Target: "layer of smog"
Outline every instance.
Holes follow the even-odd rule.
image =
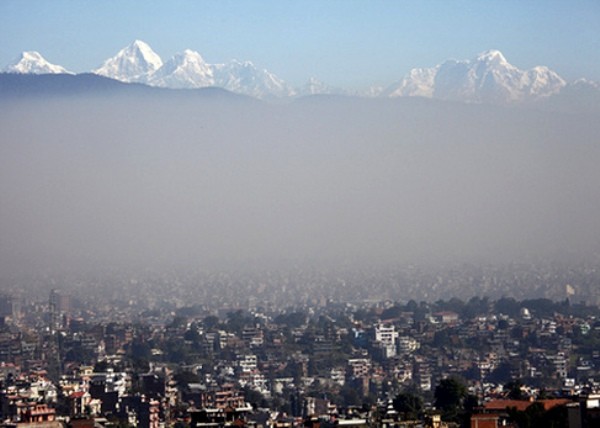
[[[322,270],[376,272],[376,276],[424,265],[435,271],[447,266],[503,266],[557,261],[579,263],[597,261],[600,233],[600,170],[599,123],[584,114],[462,104],[414,98],[387,100],[338,97],[308,97],[285,104],[271,104],[221,93],[192,96],[159,92],[134,95],[25,98],[0,102],[0,268],[5,278],[41,274],[133,272],[209,272]],[[428,297],[413,281],[388,281],[392,288],[412,286],[414,296]],[[321,286],[341,294],[337,273]],[[190,281],[192,289],[204,281]],[[392,292],[382,296],[401,298]],[[509,286],[502,294],[512,294]]]

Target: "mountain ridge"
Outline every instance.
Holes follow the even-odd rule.
[[[171,99],[218,99],[261,103],[258,99],[248,96],[231,92],[225,89],[216,87],[207,87],[192,89],[177,89],[154,87],[141,83],[129,83],[91,73],[69,74],[34,74],[12,73],[0,73],[0,102],[24,99],[39,99],[43,97],[50,97],[63,98],[87,96],[94,97],[110,97],[114,96],[147,97],[165,96]]]
[[[105,60],[101,66],[93,70],[92,73],[112,78],[129,83],[133,82],[146,83],[148,76],[163,66],[163,61],[146,43],[136,39],[133,43],[122,49],[114,56]]]
[[[389,86],[384,92],[388,96],[422,96],[442,99],[481,103],[512,103],[527,102],[559,93],[568,83],[556,73],[545,66],[537,66],[527,70],[522,70],[509,63],[499,50],[489,50],[479,54],[471,60],[457,60],[451,59],[430,68],[417,68],[413,69],[399,81]]]
[[[480,53],[470,60],[449,59],[432,67],[413,68],[401,79],[384,88],[371,88],[361,92],[345,90],[328,85],[314,78],[309,78],[306,85],[295,89],[270,71],[256,67],[251,61],[233,61],[217,64],[207,63],[197,51],[189,49],[177,53],[164,62],[147,43],[137,39],[112,57],[105,60],[100,67],[93,69],[92,73],[127,83],[140,83],[155,87],[177,89],[189,89],[211,87],[220,87],[229,91],[262,99],[277,99],[309,95],[334,94],[373,97],[421,97],[475,103],[510,104],[533,103],[559,94],[565,90],[572,92],[571,85],[582,87],[581,80],[570,83],[546,66],[537,66],[527,70],[523,70],[509,63],[503,53],[495,48]],[[28,74],[74,74],[63,67],[50,63],[35,51],[23,52],[18,60],[4,68],[3,72]],[[585,86],[594,92],[600,91],[600,86],[594,81]]]
[[[74,73],[61,66],[48,62],[38,51],[24,51],[11,63],[6,66],[3,71],[8,73],[31,74],[74,74]]]

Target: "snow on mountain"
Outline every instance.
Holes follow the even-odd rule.
[[[408,75],[395,85],[393,85],[385,91],[385,95],[393,97],[400,96],[412,96],[433,97],[434,80],[439,67],[440,66],[432,68],[416,68],[411,70]]]
[[[163,63],[160,57],[143,41],[137,40],[132,43],[118,52],[115,56],[108,59],[98,68],[92,71],[93,73],[125,82],[140,82],[145,83],[150,75],[161,67]]]
[[[296,90],[296,94],[300,96],[331,94],[337,95],[346,94],[346,92],[342,89],[331,86],[313,77],[311,77],[304,85]]]
[[[529,95],[535,97],[545,97],[556,94],[562,90],[567,83],[555,72],[544,66],[537,66],[530,70],[526,71],[524,85],[527,90]]]
[[[386,88],[380,85],[371,85],[369,87],[352,92],[351,95],[369,98],[375,98],[383,96],[385,92]]]
[[[451,100],[473,102],[510,103],[530,101],[558,93],[567,83],[556,73],[546,67],[540,66],[527,70],[522,70],[509,63],[501,52],[497,50],[490,50],[480,54],[472,60],[450,60],[431,68],[414,69],[400,81],[388,88],[385,92],[388,96],[420,96]]]
[[[212,86],[215,84],[212,67],[206,63],[198,52],[190,50],[186,50],[175,55],[165,63],[161,67],[148,77],[147,83],[153,86],[173,88],[198,88]]]
[[[290,96],[294,94],[294,90],[278,77],[266,70],[257,68],[249,61],[244,62],[234,61],[223,64],[209,64],[205,62],[199,53],[191,50],[186,50],[175,55],[164,64],[161,59],[146,43],[137,40],[130,45],[118,52],[116,56],[106,60],[102,66],[92,72],[126,82],[140,82],[155,86],[184,89],[216,86],[238,93],[261,98]]]
[[[282,80],[265,69],[258,69],[252,62],[248,61],[242,62],[235,60],[225,64],[217,64],[213,65],[213,73],[215,77],[215,85],[231,91],[260,98],[293,96],[296,92]]]
[[[35,51],[25,51],[11,64],[5,67],[2,72],[10,73],[31,74],[74,74],[61,66],[50,63],[39,53]]]
[[[522,70],[509,63],[499,50],[488,50],[469,60],[448,60],[434,67],[413,69],[402,79],[386,88],[374,87],[362,92],[348,91],[332,87],[312,78],[297,91],[268,70],[258,68],[250,61],[241,62],[234,60],[228,63],[218,64],[208,64],[198,52],[189,49],[175,55],[164,63],[148,44],[136,40],[103,63],[93,73],[125,82],[137,82],[160,87],[184,89],[214,86],[238,93],[260,98],[278,98],[299,95],[328,94],[341,94],[371,97],[383,96],[387,97],[416,96],[468,102],[512,103],[531,102],[547,98],[566,90],[572,93],[598,88],[597,84],[581,80],[568,85],[558,74],[543,65],[527,70]],[[23,52],[14,63],[7,66],[2,71],[12,73],[71,73],[63,67],[49,63],[38,52]]]
[[[590,92],[600,91],[600,83],[590,80],[584,78],[580,78],[569,84],[568,83],[568,88],[573,89],[571,90],[592,91]]]

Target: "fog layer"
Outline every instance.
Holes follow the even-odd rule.
[[[41,99],[0,103],[0,261],[2,270],[118,266],[209,266],[243,263],[274,265],[300,262],[385,264],[458,261],[490,262],[565,255],[584,255],[596,249],[600,240],[600,123],[583,116],[445,103],[419,99],[369,100],[338,98],[308,98],[289,105],[269,105],[241,99],[186,98],[159,95],[148,97]]]

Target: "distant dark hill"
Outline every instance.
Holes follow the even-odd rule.
[[[138,96],[142,95],[153,96],[186,97],[198,97],[214,99],[249,100],[255,100],[250,97],[236,94],[221,88],[211,87],[207,88],[180,90],[151,87],[143,84],[122,82],[91,73],[86,73],[74,75],[64,74],[44,74],[40,75],[24,74],[0,73],[0,99],[28,98],[33,97],[64,97],[89,95],[100,96],[126,95],[131,96]]]
[[[45,74],[41,75],[27,74],[14,74],[4,73],[0,75],[0,95],[4,97],[12,97],[33,96],[90,94],[99,92],[112,93],[125,91],[139,93],[152,90],[152,89],[143,85],[135,84],[127,84],[115,80],[92,74],[81,74],[77,75],[59,74]]]

